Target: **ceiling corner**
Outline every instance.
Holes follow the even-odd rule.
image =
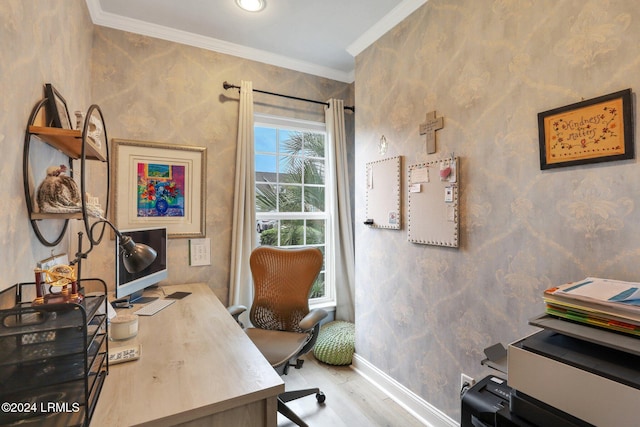
[[[401,22],[421,6],[429,1],[427,0],[404,0],[373,26],[359,37],[359,38],[347,47],[347,51],[354,57],[355,57],[376,41],[394,27]]]

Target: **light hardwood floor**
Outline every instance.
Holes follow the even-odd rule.
[[[308,396],[288,403],[289,407],[300,416],[311,427],[376,427],[380,426],[399,427],[414,427],[425,426],[386,395],[348,366],[332,366],[318,362],[311,353],[305,356],[304,366],[299,370],[291,368],[288,375],[282,376],[286,390],[292,390],[319,387],[326,396],[325,404],[318,404],[314,395]],[[282,415],[278,413],[278,427],[291,427],[295,425]]]

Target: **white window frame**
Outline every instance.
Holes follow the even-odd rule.
[[[333,232],[334,222],[331,214],[332,210],[331,194],[334,190],[333,174],[327,173],[331,170],[329,164],[331,151],[327,145],[325,149],[325,212],[256,212],[256,221],[263,219],[289,220],[312,219],[325,219],[325,241],[324,246],[325,260],[324,265],[325,287],[325,293],[324,297],[310,299],[309,303],[312,308],[336,306],[335,275],[334,264]],[[254,113],[254,127],[278,128],[295,131],[321,133],[325,135],[325,144],[329,143],[325,123],[270,115],[259,113]]]

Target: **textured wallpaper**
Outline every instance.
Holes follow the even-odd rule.
[[[1,0],[0,5],[0,76],[0,145],[2,152],[0,162],[3,180],[3,207],[0,211],[0,270],[2,274],[0,289],[6,288],[18,282],[34,280],[33,270],[37,261],[49,257],[52,253],[68,252],[68,240],[64,239],[58,247],[48,248],[41,244],[32,230],[27,213],[23,183],[23,148],[27,122],[33,106],[44,97],[43,88],[44,83],[52,83],[64,97],[72,114],[75,109],[86,111],[90,104],[91,86],[91,55],[93,27],[84,0],[67,0],[53,2],[49,0]],[[36,184],[45,176],[46,167],[52,164],[67,163],[67,158],[33,138],[29,160]],[[49,240],[54,240],[61,230],[62,221],[40,221],[40,230]],[[74,236],[71,250],[76,251]]]
[[[534,331],[526,320],[544,311],[541,291],[550,286],[592,275],[640,282],[640,220],[640,172],[636,159],[541,171],[539,161],[537,113],[628,88],[640,90],[640,9],[636,3],[622,0],[534,0],[431,0],[356,58],[356,297],[357,353],[454,419],[460,420],[459,381],[461,371],[480,379],[491,372],[480,365],[484,348],[499,341],[506,344]],[[365,163],[383,158],[376,147],[383,134],[389,143],[386,157],[404,155],[402,224],[407,224],[407,166],[456,154],[460,159],[460,249],[413,244],[407,241],[406,225],[401,231],[370,229],[364,226],[366,192]],[[444,117],[444,129],[437,131],[437,153],[428,155],[418,129],[428,111]]]

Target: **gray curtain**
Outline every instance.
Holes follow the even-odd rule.
[[[255,209],[254,138],[253,91],[251,81],[242,81],[240,93],[238,132],[237,142],[232,239],[230,274],[229,299],[231,305],[239,304],[250,307],[253,297],[253,289],[249,261],[250,254],[256,245],[255,229],[256,223]],[[246,317],[243,322],[248,325]]]
[[[330,206],[332,210],[333,225],[332,245],[335,254],[334,263],[336,290],[336,320],[355,321],[354,309],[355,283],[354,277],[355,273],[353,230],[352,224],[347,155],[346,137],[343,100],[331,99],[325,111],[325,117],[328,139],[329,154],[332,159],[330,170],[336,185],[331,194]]]

